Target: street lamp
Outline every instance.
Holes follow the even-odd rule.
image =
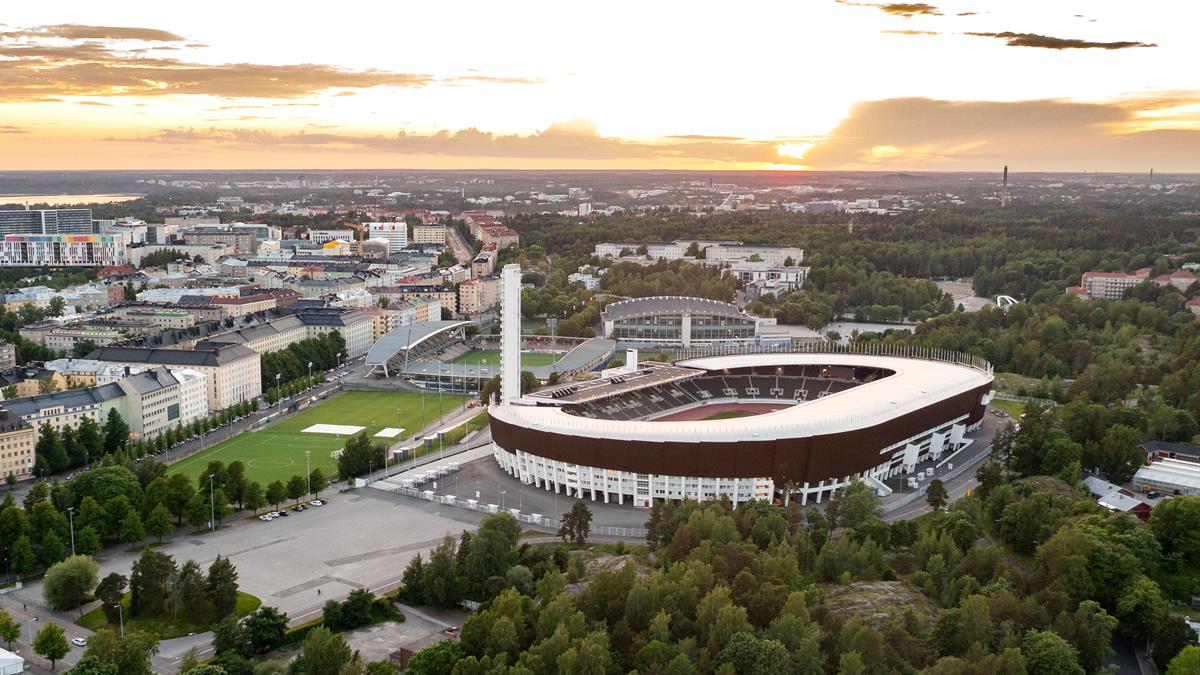
[[[310,495],[311,493],[311,477],[310,458],[311,450],[305,450],[306,458],[306,486]]]
[[[73,522],[73,512],[76,508],[72,506],[67,509],[69,517],[70,522],[71,538],[71,546],[72,556],[76,556],[75,543],[75,536]]]
[[[275,377],[277,388],[277,399],[280,404],[282,404],[281,387],[280,381],[281,379],[281,373],[276,373]]]
[[[501,499],[501,509],[504,510],[504,498],[506,494],[506,490],[502,490],[500,491]]]
[[[307,365],[308,367],[308,384],[311,388],[312,384],[312,370],[313,362],[309,361]]]
[[[209,474],[210,484],[210,507],[211,529],[215,530],[217,527],[215,515],[214,480],[215,474]]]
[[[119,614],[120,635],[123,639],[124,635],[123,612],[123,606],[118,601],[117,607]]]

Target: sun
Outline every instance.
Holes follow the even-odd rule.
[[[814,144],[809,142],[790,142],[777,146],[777,151],[779,155],[798,159],[804,159],[805,154],[812,148]]]

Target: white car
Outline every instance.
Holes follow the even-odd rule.
[[[86,638],[80,637],[76,637],[71,640],[71,644],[77,647],[87,647],[87,642]]]
[[[323,506],[324,502],[321,500],[317,499],[309,502],[310,505],[320,507],[318,506]]]
[[[259,520],[264,521],[270,521],[274,519],[274,517],[268,514],[264,514],[264,515],[259,516]]]

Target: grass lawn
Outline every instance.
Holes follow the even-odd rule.
[[[499,352],[495,350],[472,350],[454,359],[451,363],[477,365],[486,359],[489,366],[494,366],[498,369],[500,362]],[[540,366],[551,365],[555,359],[555,355],[541,352],[522,352],[521,357],[522,366]]]
[[[170,466],[168,473],[181,473],[195,479],[203,472],[209,461],[219,460],[225,463],[240,459],[246,466],[246,477],[263,485],[275,480],[287,481],[291,476],[305,474],[305,450],[311,450],[311,468],[320,467],[328,478],[336,476],[336,462],[329,454],[343,447],[348,437],[322,433],[302,433],[303,429],[319,423],[329,424],[363,426],[371,437],[385,427],[404,428],[404,433],[393,439],[376,439],[389,445],[410,439],[426,426],[439,418],[439,396],[435,394],[350,391],[319,403],[283,421],[256,431],[249,431]],[[464,404],[464,396],[444,394],[440,396],[442,411],[448,415]],[[422,415],[422,396],[424,396],[424,411]]]
[[[170,613],[156,617],[132,617],[129,612],[131,594],[127,592],[122,600],[126,630],[139,630],[155,634],[160,640],[174,638],[208,630],[209,626],[191,624],[183,618],[173,622]],[[76,621],[77,624],[94,631],[110,626],[101,606],[86,613]],[[237,600],[236,611],[238,617],[243,617],[253,612],[262,604],[260,599],[250,594],[239,591]]]
[[[1025,404],[1020,402],[997,399],[993,399],[989,405],[994,408],[1001,410],[1009,415],[1015,421],[1019,420],[1021,414],[1024,412]]]
[[[754,413],[743,411],[730,410],[719,412],[707,417],[703,420],[716,420],[731,419],[752,416]]]

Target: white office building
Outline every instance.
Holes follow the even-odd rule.
[[[387,241],[389,246],[389,255],[397,253],[406,247],[408,242],[407,235],[407,224],[402,221],[397,222],[374,222],[366,223],[369,231],[369,237],[373,239],[383,239]]]

